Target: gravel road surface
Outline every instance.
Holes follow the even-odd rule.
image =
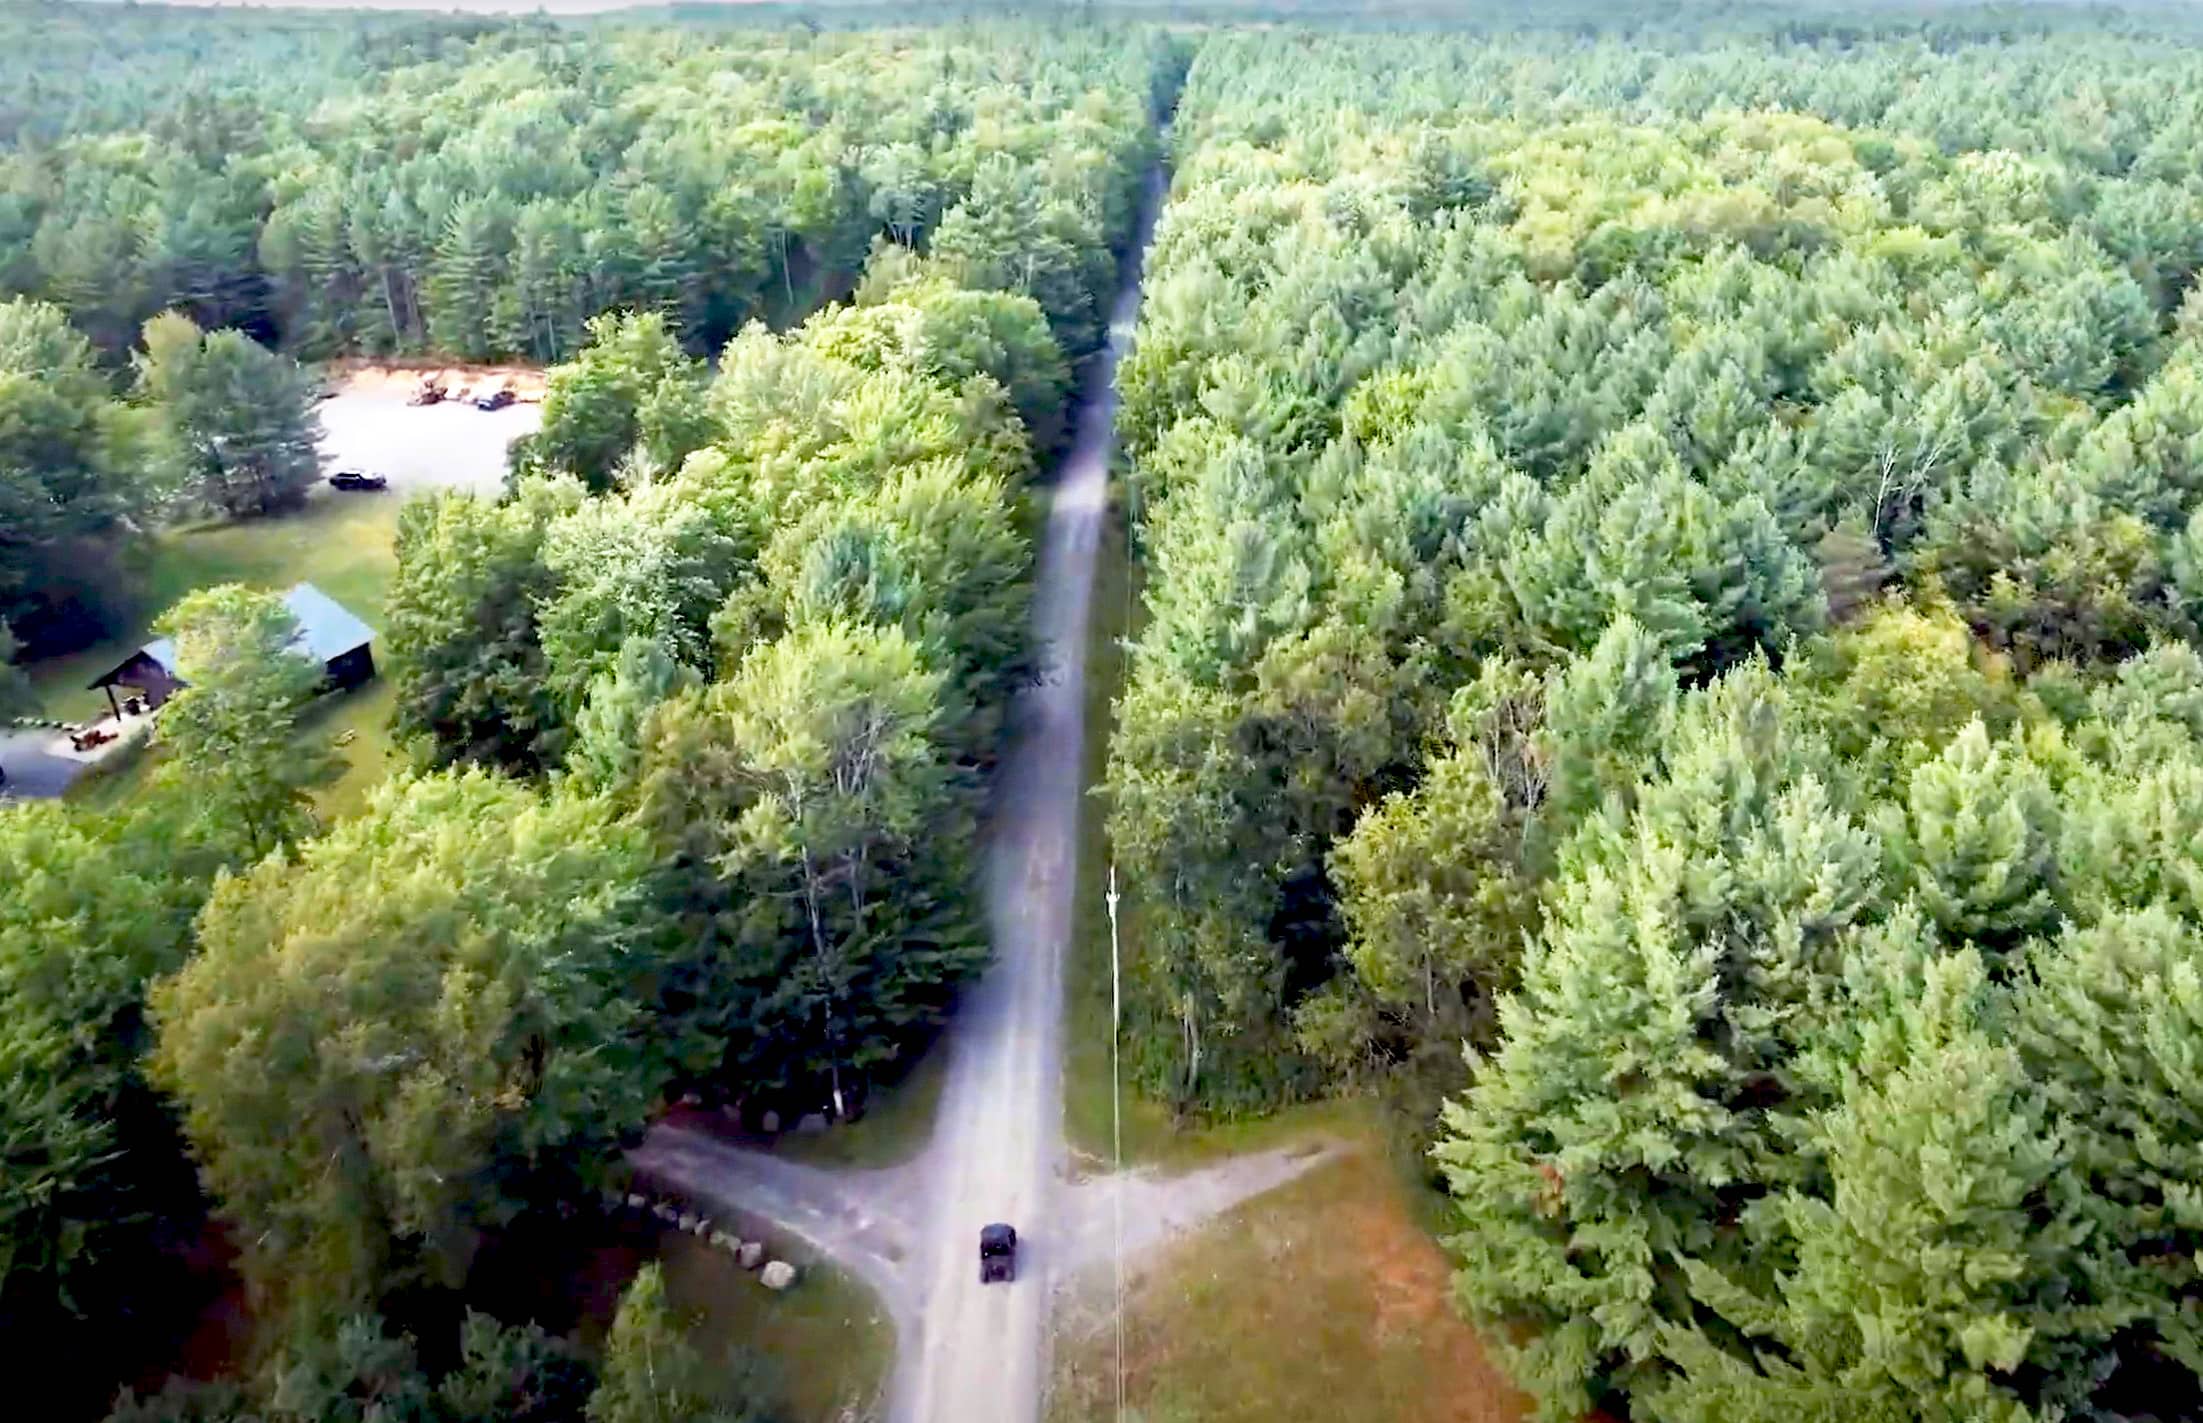
[[[1091,364],[1073,441],[1054,486],[1035,579],[1034,630],[1047,672],[1014,708],[1011,744],[998,770],[986,875],[994,964],[964,999],[941,1047],[949,1061],[932,1140],[914,1160],[885,1172],[824,1172],[716,1139],[707,1130],[673,1120],[659,1124],[630,1159],[644,1177],[719,1216],[755,1218],[779,1227],[852,1269],[878,1292],[898,1332],[887,1406],[889,1423],[1039,1423],[1046,1376],[1049,1314],[1056,1286],[1117,1248],[1120,1209],[1125,1249],[1145,1249],[1328,1159],[1326,1143],[1258,1154],[1174,1179],[1139,1173],[1073,1185],[1063,1129],[1063,967],[1071,933],[1084,753],[1085,648],[1113,443],[1114,368],[1130,337],[1138,299],[1138,267],[1132,262],[1111,315],[1109,348]],[[980,1285],[976,1240],[983,1224],[1007,1221],[1021,1234],[1016,1283]],[[1164,188],[1160,171],[1151,176],[1137,236],[1143,250]]]
[[[406,405],[406,392],[396,389],[343,390],[314,407],[324,429],[320,445],[326,473],[349,468],[386,476],[392,493],[401,496],[420,490],[456,488],[494,495],[503,489],[507,448],[512,441],[541,427],[541,405],[519,402],[498,411],[483,411],[458,402],[419,407]]]
[[[1097,550],[1108,503],[1108,464],[1114,445],[1115,367],[1129,342],[1139,297],[1138,256],[1133,257],[1112,311],[1107,349],[1091,364],[1071,446],[1057,476],[1036,573],[1033,631],[1047,671],[1016,707],[1011,746],[998,770],[987,886],[995,964],[962,1004],[948,1035],[949,1067],[929,1159],[935,1171],[920,1199],[929,1210],[921,1254],[921,1333],[915,1347],[899,1347],[889,1412],[897,1423],[1035,1423],[1041,1413],[1050,1276],[1063,1237],[1056,1208],[1068,1176],[1062,1114],[1063,965],[1071,930],[1084,754],[1085,656]],[[976,1238],[982,1225],[1006,1221],[1020,1230],[1019,1280],[1011,1286],[979,1284]],[[1160,171],[1151,175],[1133,247],[1143,253],[1164,186]]]

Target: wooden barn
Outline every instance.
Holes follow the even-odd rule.
[[[300,583],[285,593],[283,601],[300,628],[292,649],[322,666],[326,675],[324,690],[353,687],[374,677],[371,629],[348,610],[309,583]],[[147,644],[89,685],[92,689],[105,691],[118,717],[121,713],[115,688],[142,699],[148,709],[160,706],[184,686],[176,671],[176,649],[172,639],[162,638]]]

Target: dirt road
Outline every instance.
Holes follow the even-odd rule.
[[[1059,1240],[1055,1207],[1067,1177],[1062,1115],[1063,964],[1071,931],[1084,745],[1085,656],[1096,555],[1108,502],[1108,466],[1114,442],[1114,369],[1129,340],[1138,301],[1138,256],[1127,262],[1104,353],[1091,363],[1073,440],[1056,481],[1036,574],[1034,629],[1048,671],[1017,706],[1012,745],[998,772],[987,884],[995,964],[961,1007],[948,1039],[949,1069],[929,1158],[935,1170],[922,1198],[930,1208],[921,1244],[921,1340],[900,1350],[889,1415],[899,1423],[1035,1423],[1043,1387],[1049,1275]],[[979,1228],[992,1220],[1017,1225],[1023,1238],[1019,1282],[1008,1288],[979,1284],[976,1248]],[[1160,171],[1151,176],[1133,249],[1144,252],[1163,185]]]
[[[1047,1373],[1047,1332],[1055,1285],[1114,1250],[1121,1204],[1126,1248],[1144,1248],[1288,1180],[1327,1156],[1323,1145],[1258,1154],[1167,1181],[1144,1174],[1072,1185],[1062,1122],[1063,972],[1072,926],[1084,751],[1085,647],[1113,442],[1115,366],[1130,337],[1139,294],[1135,259],[1112,311],[1108,349],[1091,364],[1071,446],[1053,488],[1037,571],[1033,629],[1048,671],[1015,708],[1010,747],[998,770],[986,878],[994,965],[965,998],[946,1037],[947,1074],[931,1142],[914,1160],[884,1172],[824,1172],[723,1142],[694,1127],[662,1123],[630,1158],[644,1178],[721,1218],[769,1223],[844,1264],[876,1289],[898,1332],[886,1414],[891,1423],[1038,1423]],[[1013,1285],[980,1285],[976,1242],[981,1225],[1004,1220],[1020,1230],[1019,1278]],[[1151,176],[1136,237],[1143,251],[1164,187],[1160,171]]]
[[[914,1337],[918,1299],[905,1267],[916,1245],[916,1224],[900,1210],[924,1184],[925,1158],[884,1170],[834,1173],[729,1143],[707,1133],[662,1123],[629,1158],[641,1184],[673,1186],[682,1200],[718,1222],[758,1225],[794,1238],[858,1276],[878,1294],[901,1338]]]
[[[964,999],[942,1046],[949,1063],[932,1139],[921,1156],[890,1173],[810,1173],[672,1125],[660,1126],[631,1160],[649,1178],[732,1216],[751,1216],[787,1229],[868,1279],[898,1325],[897,1358],[887,1410],[892,1423],[1036,1423],[1043,1389],[1051,1270],[1082,1232],[1061,1218],[1069,1178],[1062,1119],[1063,964],[1071,930],[1084,742],[1084,667],[1090,603],[1113,445],[1114,369],[1130,337],[1138,296],[1138,261],[1127,262],[1105,351],[1090,363],[1074,436],[1055,482],[1036,573],[1033,630],[1047,670],[1014,710],[1011,743],[997,773],[986,881],[994,965]],[[976,1241],[982,1224],[1007,1221],[1021,1232],[1019,1278],[1014,1285],[979,1285]],[[1134,250],[1144,249],[1164,187],[1160,169],[1149,179]]]

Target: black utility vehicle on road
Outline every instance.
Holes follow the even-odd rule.
[[[1014,1282],[1016,1271],[1017,1234],[1014,1228],[1006,1224],[997,1223],[984,1226],[980,1233],[980,1282]]]

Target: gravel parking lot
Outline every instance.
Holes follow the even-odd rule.
[[[355,382],[316,406],[324,433],[321,443],[325,474],[344,468],[385,475],[394,493],[449,487],[494,494],[502,489],[509,443],[540,427],[541,406],[522,402],[491,413],[458,402],[419,407],[408,406],[406,390],[386,384],[366,389]]]

